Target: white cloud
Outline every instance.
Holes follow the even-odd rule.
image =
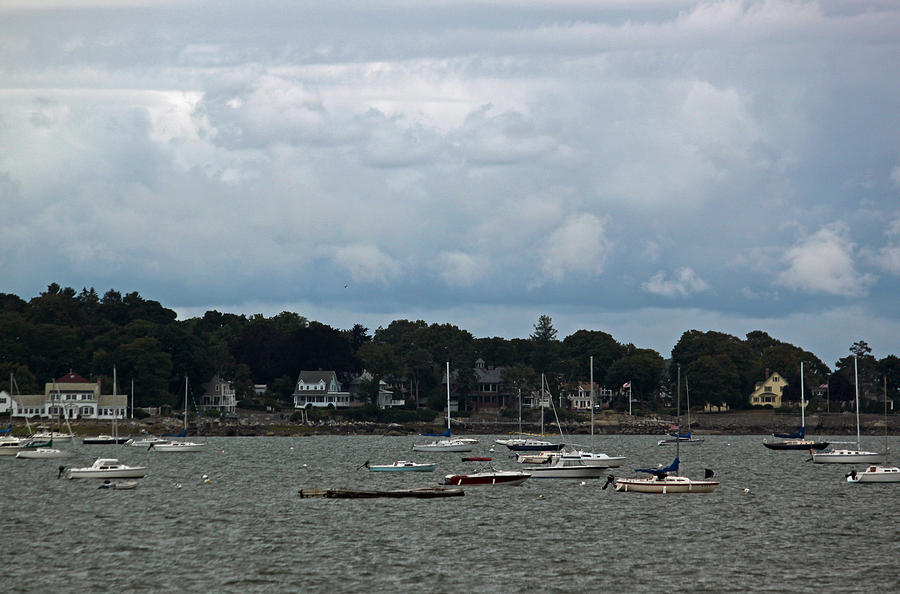
[[[856,272],[854,260],[855,245],[848,239],[848,228],[843,224],[837,223],[822,228],[812,235],[797,243],[787,251],[783,259],[789,267],[778,275],[778,281],[781,285],[797,290],[813,293],[820,293],[850,297],[864,295],[875,279],[872,275]]]
[[[557,282],[572,274],[596,277],[602,273],[608,256],[612,249],[612,244],[606,234],[606,223],[592,214],[583,213],[579,215],[573,215],[568,218],[546,238],[541,248],[541,268],[544,275]]]
[[[438,273],[445,283],[452,287],[467,287],[472,286],[485,278],[489,271],[489,264],[481,257],[460,251],[452,251],[440,253],[440,266]]]
[[[668,279],[666,273],[662,271],[658,272],[648,281],[641,285],[647,292],[664,297],[683,297],[709,290],[709,284],[697,275],[694,270],[688,267],[683,267],[676,270],[672,279]]]
[[[882,270],[890,274],[896,275],[900,275],[900,218],[893,220],[889,225],[885,234],[887,237],[887,245],[880,248],[875,258],[876,264],[880,266]]]
[[[400,263],[380,250],[377,246],[362,244],[354,244],[339,247],[333,250],[333,259],[335,263],[346,270],[350,275],[351,280],[361,282],[370,282],[387,283],[398,276],[403,268]]]

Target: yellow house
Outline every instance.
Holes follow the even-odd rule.
[[[750,395],[750,404],[762,406],[769,405],[776,409],[782,407],[782,395],[784,390],[788,384],[781,375],[774,371],[765,381],[756,383],[754,392]]]

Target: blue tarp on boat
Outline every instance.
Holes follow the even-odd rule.
[[[8,427],[2,430],[0,430],[0,435],[4,435],[12,431],[13,425],[10,423]]]
[[[419,434],[423,436],[441,437],[445,437],[450,438],[451,436],[451,432],[449,428],[448,429],[441,433],[431,434]]]
[[[662,468],[646,469],[638,468],[634,471],[649,473],[657,476],[662,477],[666,475],[670,472],[677,471],[679,466],[679,458],[675,458],[672,464],[667,467]]]

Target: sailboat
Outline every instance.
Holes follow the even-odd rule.
[[[855,395],[857,435],[855,450],[843,449],[832,449],[828,451],[812,453],[813,462],[821,464],[826,463],[876,463],[880,461],[882,457],[881,453],[861,450],[860,443],[859,393],[858,370],[858,360],[854,355]]]
[[[687,432],[683,434],[679,431],[675,433],[669,433],[669,437],[657,442],[657,446],[662,446],[675,444],[702,443],[705,439],[692,436],[691,428],[689,391],[688,378],[685,378],[686,388],[687,425]],[[678,406],[677,417],[679,420],[679,428],[680,426],[680,406]]]
[[[616,491],[665,494],[676,493],[711,493],[721,484],[712,478],[714,473],[707,468],[704,479],[692,479],[678,475],[680,460],[680,443],[676,440],[676,457],[668,467],[651,469],[647,468],[639,468],[634,471],[650,474],[650,478],[639,478],[615,479],[614,485]],[[678,368],[677,397],[680,401],[680,364]]]
[[[451,438],[451,431],[450,392],[450,373],[449,360],[446,364],[447,394],[447,430],[442,434],[432,434],[445,438],[426,444],[418,444],[413,446],[413,451],[428,452],[467,452],[472,451],[477,443],[477,439],[465,438]]]
[[[888,419],[887,414],[887,379],[885,376],[884,381],[884,403],[885,441],[884,466],[872,465],[862,471],[858,472],[854,470],[846,475],[847,482],[854,483],[895,483],[900,482],[900,468],[889,466],[888,427],[887,423]]]
[[[206,444],[189,441],[180,441],[175,440],[162,443],[151,443],[147,448],[162,452],[191,452],[204,451]],[[184,417],[184,428],[182,433],[178,437],[187,437],[188,413],[188,379],[185,375]]]
[[[495,440],[495,443],[506,446],[509,450],[519,452],[556,452],[562,449],[566,445],[563,443],[555,443],[541,439],[537,439],[530,437],[525,437],[521,432],[521,392],[520,395],[520,437],[511,439]],[[541,433],[543,436],[543,422],[545,394],[549,392],[549,388],[545,390],[546,383],[544,374],[542,374],[541,397]]]
[[[37,432],[33,433],[30,437],[33,441],[48,440],[54,440],[58,443],[68,443],[73,441],[74,437],[69,421],[68,417],[65,413],[60,395],[62,394],[54,381],[54,384],[60,404],[54,407],[62,411],[62,415],[66,422],[68,432],[62,432],[59,420],[59,414],[57,414],[57,430],[53,430],[49,427],[41,426],[37,427]]]
[[[594,435],[594,418],[595,400],[594,387],[593,364],[593,355],[590,358],[590,372],[591,398],[590,402],[591,412],[591,420],[590,451],[586,451],[580,448],[566,448],[565,456],[577,456],[582,460],[584,464],[591,467],[606,468],[610,468],[619,467],[627,458],[624,456],[609,456],[608,454],[595,452]]]
[[[112,435],[102,434],[95,436],[91,436],[82,438],[82,442],[87,445],[114,445],[123,444],[129,440],[128,436],[119,438],[117,429],[118,407],[116,400],[117,396],[117,380],[116,369],[114,366],[113,373],[113,403],[114,411],[112,423]]]
[[[770,442],[767,440],[762,441],[765,448],[775,450],[800,450],[807,451],[825,449],[830,444],[827,442],[819,442],[805,438],[805,414],[804,381],[803,363],[801,360],[800,367],[801,415],[801,426],[797,432],[789,434],[781,433],[773,433],[773,437],[782,439],[783,441]]]

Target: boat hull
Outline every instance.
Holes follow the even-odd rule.
[[[796,450],[800,451],[819,450],[825,449],[829,444],[829,442],[816,442],[812,440],[792,440],[780,442],[770,442],[764,439],[763,444],[766,448],[774,450]]]
[[[21,449],[16,455],[16,458],[31,459],[42,459],[67,458],[75,456],[75,452],[50,448],[42,448],[30,449]]]
[[[71,469],[66,473],[66,478],[71,479],[102,479],[125,478],[142,478],[146,475],[147,471],[146,467],[127,467],[129,468],[111,469],[95,469],[89,468]]]
[[[100,435],[95,437],[86,437],[82,438],[82,443],[86,445],[113,445],[124,444],[131,438],[127,437],[117,437]]]
[[[615,480],[615,491],[625,492],[666,494],[689,493],[712,493],[719,485],[719,481],[701,480],[694,480],[683,477],[667,477],[661,480],[652,478],[619,479]]]
[[[170,442],[166,443],[160,443],[152,444],[148,447],[156,451],[165,452],[197,452],[204,451],[207,444],[190,442]]]
[[[435,470],[437,465],[436,463],[429,464],[421,463],[414,463],[398,462],[398,463],[387,465],[369,465],[368,467],[370,472],[431,472]]]
[[[895,467],[877,466],[871,466],[865,470],[860,472],[854,471],[848,474],[846,480],[850,483],[895,483],[900,482],[900,468]]]
[[[813,462],[819,464],[863,464],[878,463],[884,459],[884,454],[875,452],[844,450],[836,450],[828,452],[812,453]]]
[[[471,452],[474,448],[474,444],[469,442],[469,440],[463,441],[449,440],[447,441],[441,441],[428,444],[422,444],[414,445],[412,449],[419,452]]]
[[[522,472],[495,472],[475,473],[467,475],[447,475],[442,479],[441,484],[455,486],[487,486],[502,485],[513,486],[520,485],[532,476],[531,474]]]

